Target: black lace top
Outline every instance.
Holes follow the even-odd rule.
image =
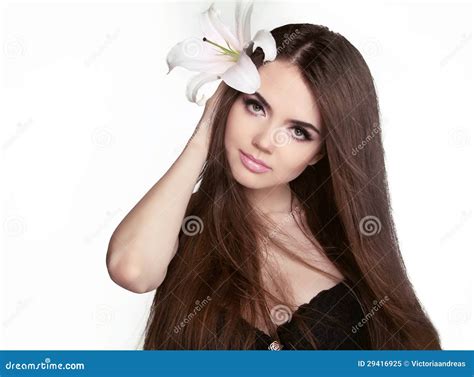
[[[370,344],[366,321],[359,322],[364,318],[364,314],[354,292],[341,282],[331,288],[321,291],[307,303],[300,306],[292,315],[289,321],[278,326],[277,331],[280,341],[271,337],[267,334],[244,321],[248,325],[254,329],[256,333],[255,349],[266,350],[306,350],[315,349],[298,328],[297,321],[303,321],[308,328],[306,332],[311,331],[316,337],[317,349],[326,350],[370,349]]]

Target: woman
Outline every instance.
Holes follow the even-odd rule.
[[[264,65],[260,47],[251,56],[261,75],[261,86],[257,93],[245,94],[223,84],[207,103],[204,113],[191,139],[175,163],[118,226],[111,239],[107,259],[110,275],[115,282],[135,292],[156,291],[145,333],[144,349],[441,349],[438,334],[417,298],[408,278],[400,252],[391,212],[379,123],[377,96],[369,69],[358,50],[342,36],[322,26],[307,24],[290,24],[271,30],[278,49],[277,59]],[[201,181],[198,190],[192,193],[197,181]]]

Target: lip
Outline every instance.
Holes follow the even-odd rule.
[[[249,155],[245,153],[241,150],[239,150],[240,158],[245,167],[249,170],[255,173],[263,173],[272,170],[271,168],[266,165],[263,161],[256,159],[251,155]]]

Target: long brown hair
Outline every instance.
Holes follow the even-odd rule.
[[[277,46],[277,58],[297,65],[318,103],[323,125],[324,157],[314,165],[309,165],[289,186],[307,223],[303,230],[344,276],[344,282],[356,296],[365,314],[373,311],[374,304],[385,297],[384,305],[366,321],[369,349],[441,349],[438,334],[419,301],[409,280],[400,251],[392,216],[384,160],[377,95],[369,69],[360,53],[347,39],[323,26],[308,24],[288,24],[272,30]],[[276,297],[264,287],[261,272],[267,244],[271,243],[294,259],[317,271],[324,272],[290,249],[275,236],[278,225],[255,211],[246,198],[243,187],[233,178],[225,153],[224,139],[227,114],[240,92],[228,87],[220,98],[213,118],[211,140],[207,161],[200,175],[200,187],[191,197],[179,236],[179,249],[169,265],[165,280],[156,291],[145,331],[144,349],[253,349],[256,334],[248,324],[256,326],[257,317],[262,315],[271,336],[278,340],[277,326],[270,318],[272,314],[269,302],[291,304],[287,296]],[[262,50],[257,48],[251,58],[259,67],[262,63]],[[318,348],[318,338],[304,329],[314,349]],[[298,324],[304,328],[304,320]]]

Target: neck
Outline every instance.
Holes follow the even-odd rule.
[[[261,189],[246,189],[247,196],[252,206],[267,215],[287,214],[294,210],[291,206],[291,191],[288,184],[282,184],[284,185]]]

